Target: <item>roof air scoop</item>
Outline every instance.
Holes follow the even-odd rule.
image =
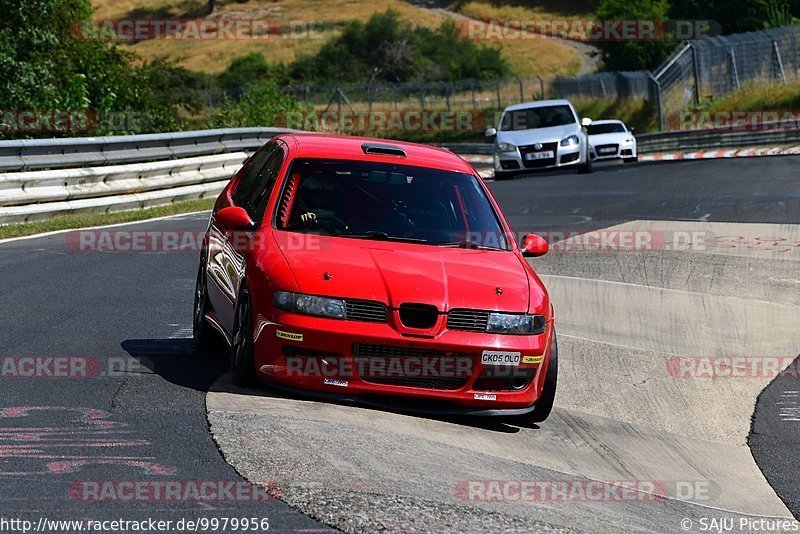
[[[384,155],[400,157],[404,158],[407,157],[407,153],[401,147],[394,145],[378,143],[369,143],[369,142],[361,145],[363,152],[369,155]]]

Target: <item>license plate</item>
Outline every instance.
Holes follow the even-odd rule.
[[[533,152],[525,154],[526,160],[530,160],[551,159],[555,157],[553,151],[543,151],[541,152]]]
[[[515,352],[489,351],[483,351],[482,356],[482,362],[484,365],[503,366],[519,366],[521,359],[521,352]]]
[[[610,153],[615,153],[616,151],[616,149],[612,148],[604,148],[599,150],[600,153],[605,153],[603,154]]]

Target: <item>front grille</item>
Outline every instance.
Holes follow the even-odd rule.
[[[607,144],[605,145],[600,145],[595,147],[595,151],[599,157],[608,156],[617,154],[619,147],[617,144]]]
[[[437,308],[431,305],[407,303],[399,305],[399,313],[400,319],[403,325],[407,327],[421,329],[429,329],[436,325],[439,313]]]
[[[557,143],[542,143],[541,149],[537,150],[534,145],[519,146],[519,149],[522,157],[523,165],[527,168],[534,168],[555,165],[557,156]],[[553,158],[532,160],[526,160],[526,154],[536,152],[541,152],[544,151],[553,151]]]
[[[376,322],[387,323],[387,307],[382,303],[374,301],[356,300],[345,300],[346,310],[346,319],[355,321]]]
[[[490,312],[488,311],[465,309],[453,309],[448,314],[447,325],[448,329],[482,332],[486,331]]]
[[[473,355],[466,353],[455,353],[418,348],[358,343],[353,343],[353,354],[360,377],[366,382],[385,385],[444,390],[458,390],[465,386],[471,377],[474,359]]]

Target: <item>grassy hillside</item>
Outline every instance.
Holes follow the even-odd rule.
[[[315,33],[314,38],[275,38],[264,41],[238,40],[210,40],[206,41],[154,40],[123,46],[145,59],[167,57],[175,59],[184,67],[201,72],[215,73],[223,71],[234,58],[253,52],[261,53],[270,61],[290,62],[301,56],[315,54],[326,40],[335,35],[344,24],[353,19],[365,21],[374,13],[392,9],[415,24],[431,28],[437,27],[449,17],[445,14],[416,6],[402,0],[218,0],[217,12],[211,17],[225,19],[248,19],[269,20],[285,26],[298,21],[325,21],[324,31]],[[517,74],[524,77],[534,76],[571,75],[580,67],[580,58],[572,48],[556,41],[522,41],[516,40],[498,43]],[[203,18],[207,0],[91,0],[96,9],[94,18],[99,20],[120,19],[160,19],[175,18],[188,19]]]

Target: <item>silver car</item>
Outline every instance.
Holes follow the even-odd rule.
[[[507,107],[502,114],[498,128],[489,128],[486,132],[486,136],[495,138],[493,163],[496,179],[510,178],[518,174],[538,169],[561,168],[575,168],[581,173],[589,173],[592,169],[588,137],[585,127],[591,124],[591,119],[580,120],[577,112],[568,100],[547,100],[519,104]]]
[[[637,142],[633,134],[634,128],[628,128],[621,120],[596,120],[587,129],[588,133],[592,159],[596,161],[600,160],[621,159],[625,162],[634,162],[638,160]]]

